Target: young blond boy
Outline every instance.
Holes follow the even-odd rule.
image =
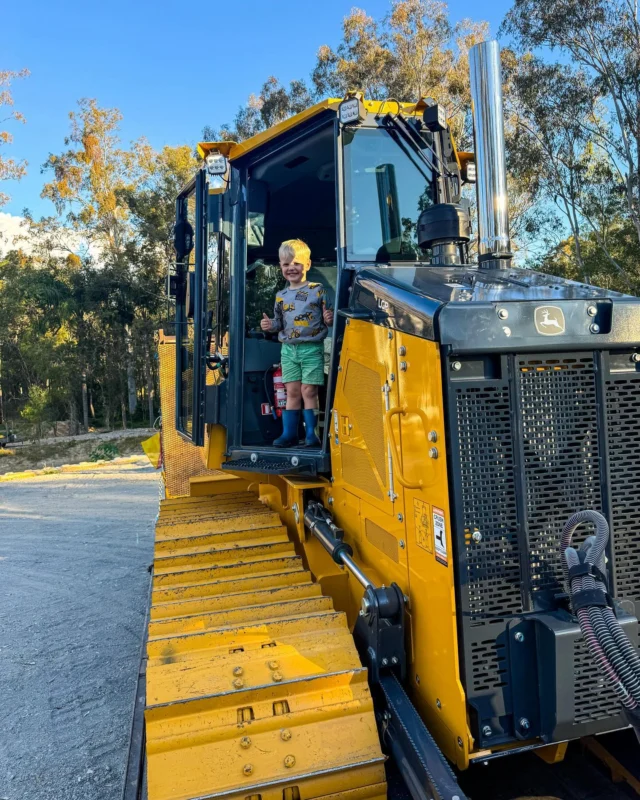
[[[320,442],[315,432],[318,403],[318,387],[324,383],[324,350],[323,341],[328,333],[328,326],[333,323],[333,311],[328,304],[324,287],[319,283],[306,282],[306,275],[311,265],[310,248],[300,239],[292,239],[282,243],[279,249],[280,266],[288,286],[277,293],[274,309],[274,320],[263,314],[261,329],[266,332],[277,332],[281,346],[281,358],[283,377],[287,392],[287,404],[283,414],[283,434],[272,443],[277,447],[290,447],[298,445],[298,429],[302,405],[306,435],[304,445],[308,447],[319,447]]]

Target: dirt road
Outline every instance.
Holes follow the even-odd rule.
[[[129,464],[0,485],[0,797],[9,800],[119,800],[127,752],[130,720],[144,621],[149,575],[147,568],[152,560],[153,527],[158,503],[158,476],[149,466]]]

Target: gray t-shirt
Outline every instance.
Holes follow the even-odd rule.
[[[320,342],[326,338],[328,329],[323,319],[323,310],[330,307],[323,284],[318,283],[306,283],[295,288],[287,287],[277,293],[274,309],[274,319],[271,330],[279,332],[279,342],[292,344],[304,342]]]

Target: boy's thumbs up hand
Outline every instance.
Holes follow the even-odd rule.
[[[268,317],[266,313],[263,312],[263,317],[260,323],[261,329],[266,332],[270,331],[272,327],[272,320]]]

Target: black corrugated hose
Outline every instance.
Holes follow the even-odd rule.
[[[605,552],[609,537],[609,527],[605,518],[598,512],[587,510],[572,515],[565,524],[561,539],[561,549],[564,555],[563,568],[566,588],[588,649],[624,707],[626,716],[640,740],[640,657],[616,618],[608,592],[606,573]],[[596,529],[595,536],[588,537],[577,550],[571,546],[572,536],[579,525],[586,522],[593,523]]]

